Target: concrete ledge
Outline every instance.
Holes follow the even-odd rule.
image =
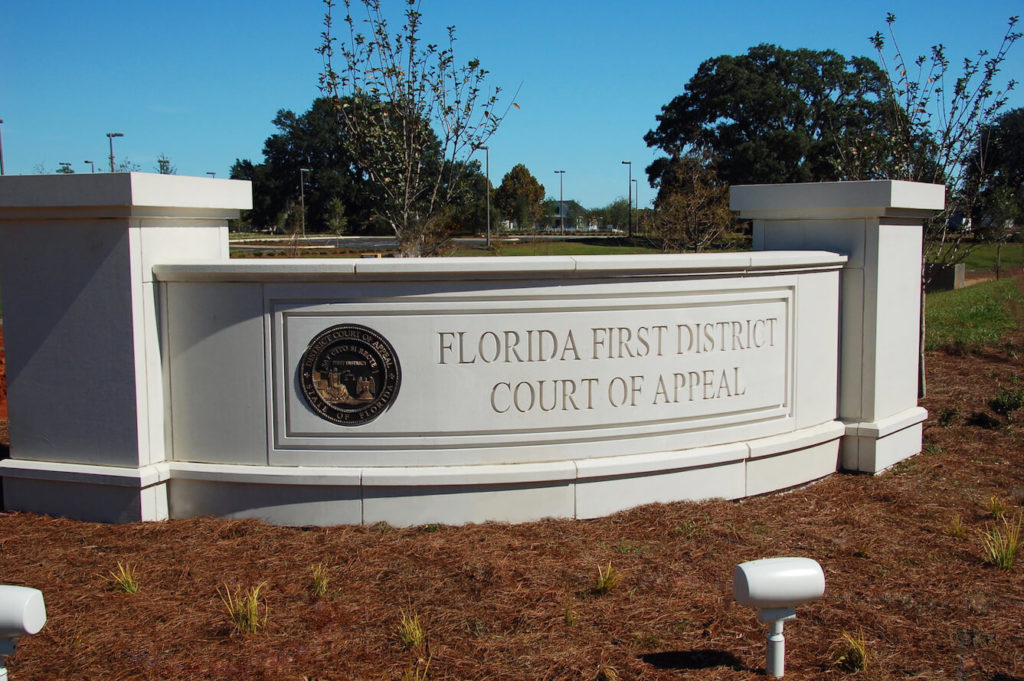
[[[267,282],[323,280],[354,277],[370,279],[412,277],[419,278],[442,275],[446,278],[468,277],[476,280],[533,277],[547,273],[563,276],[570,274],[584,275],[635,274],[693,276],[708,274],[720,275],[726,271],[741,274],[764,272],[774,275],[794,267],[805,273],[810,268],[839,270],[847,260],[846,256],[824,251],[778,251],[761,253],[743,253],[624,256],[600,256],[449,258],[340,260],[336,259],[279,259],[270,261],[184,262],[154,265],[153,272],[157,279],[168,282],[211,281],[256,281]]]
[[[85,483],[97,485],[140,489],[164,482],[170,479],[170,471],[167,464],[157,464],[140,468],[136,468],[14,459],[0,460],[0,474],[5,480],[9,479],[58,481],[69,483]]]
[[[842,423],[830,422],[791,433],[740,443],[648,454],[550,462],[468,466],[376,467],[297,467],[171,462],[135,469],[106,466],[11,460],[0,462],[8,508],[107,522],[117,522],[212,515],[241,518],[259,518],[276,524],[299,525],[368,524],[383,522],[398,526],[431,523],[453,524],[488,521],[517,522],[553,517],[592,518],[649,503],[741,497],[805,483],[835,471]]]
[[[921,407],[915,407],[875,422],[855,423],[847,423],[845,427],[848,436],[880,438],[887,436],[911,426],[921,423],[927,419],[928,414],[927,410]]]
[[[922,423],[927,417],[927,411],[920,407],[915,407],[876,422],[846,424],[846,435],[843,439],[841,459],[842,467],[847,470],[876,474],[921,451]]]

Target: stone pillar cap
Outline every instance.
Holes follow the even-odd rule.
[[[862,181],[733,186],[730,191],[730,208],[746,219],[778,220],[895,217],[920,218],[931,216],[945,207],[945,187],[940,184],[929,184],[895,180]]]

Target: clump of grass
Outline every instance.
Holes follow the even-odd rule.
[[[418,614],[408,615],[404,610],[400,612],[400,622],[396,632],[398,640],[405,646],[412,649],[421,647],[426,642],[426,632],[420,623]]]
[[[324,563],[319,563],[311,568],[312,576],[310,586],[310,590],[313,595],[319,597],[326,595],[329,582],[329,577],[327,569]]]
[[[622,573],[615,569],[610,561],[605,569],[598,565],[598,578],[591,590],[593,593],[601,595],[608,593],[620,583],[623,577]]]
[[[1024,407],[1024,390],[1019,389],[1015,390],[1010,390],[1003,388],[999,390],[996,396],[988,401],[989,407],[996,413],[1004,417],[1009,417],[1010,413]]]
[[[1003,518],[1009,510],[1009,505],[1003,498],[996,495],[991,495],[986,503],[986,508],[993,517],[997,519]]]
[[[596,676],[596,681],[619,681],[620,677],[618,670],[615,667],[607,665],[601,665],[598,669]]]
[[[868,667],[869,655],[866,641],[862,634],[854,635],[843,630],[841,637],[836,646],[837,652],[833,665],[843,671],[850,673],[856,673],[864,670]]]
[[[118,590],[127,594],[133,594],[138,592],[139,587],[134,568],[127,562],[123,564],[119,561],[117,564],[118,570],[110,572],[111,578]]]
[[[266,625],[268,618],[268,607],[262,594],[265,583],[246,589],[231,590],[225,583],[223,591],[218,587],[217,592],[227,612],[234,629],[239,632],[249,634],[255,633]]]
[[[425,659],[421,658],[411,662],[402,675],[402,681],[425,681],[428,677],[430,664],[433,656],[429,656]]]
[[[966,537],[967,533],[967,529],[959,515],[954,515],[944,529],[945,534],[956,539],[962,539]]]
[[[982,539],[985,562],[999,568],[1009,570],[1015,565],[1017,554],[1024,540],[1022,534],[1021,519],[1019,515],[1012,521],[1005,515],[1000,518],[1001,524],[994,525],[982,533]]]
[[[571,627],[575,626],[578,622],[578,616],[574,611],[571,597],[567,596],[563,603],[563,615],[566,626]]]
[[[944,428],[949,428],[953,426],[955,422],[959,417],[959,410],[955,408],[949,408],[941,410],[938,421],[940,426]]]

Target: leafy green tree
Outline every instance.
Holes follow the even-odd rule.
[[[157,157],[157,165],[155,169],[158,174],[177,174],[177,170],[176,166],[173,166],[169,158],[166,155],[162,154]]]
[[[1018,108],[1004,113],[982,129],[973,157],[977,160],[969,167],[967,184],[970,192],[977,192],[978,200],[975,220],[986,240],[996,244],[996,277],[1000,277],[1002,248],[1003,244],[1021,235],[1021,225],[1024,220],[1024,108]]]
[[[662,108],[657,127],[644,136],[647,145],[662,149],[668,156],[657,160],[646,170],[653,185],[674,161],[693,149],[716,162],[718,176],[729,184],[797,182],[844,179],[850,150],[872,157],[857,161],[857,172],[870,175],[883,174],[888,152],[885,142],[890,120],[882,101],[886,77],[876,63],[865,57],[846,58],[834,51],[788,50],[764,43],[739,56],[724,55],[704,61],[679,95]]]
[[[502,117],[495,112],[498,90],[488,91],[485,81],[487,73],[476,59],[457,65],[454,54],[455,27],[449,27],[447,47],[422,43],[420,32],[422,20],[418,0],[406,0],[405,24],[394,33],[383,15],[380,0],[344,0],[346,37],[340,44],[339,70],[335,70],[334,0],[323,0],[326,10],[322,43],[318,50],[325,66],[320,78],[320,89],[333,104],[342,126],[342,140],[363,178],[375,212],[396,234],[401,252],[408,256],[432,255],[448,237],[449,213],[454,196],[463,185],[470,157],[496,131]],[[362,4],[361,12],[354,11],[352,4]]]
[[[295,229],[301,224],[300,207],[300,179],[305,182],[306,229],[310,232],[366,231],[372,227],[372,207],[367,199],[366,182],[355,166],[344,140],[344,132],[333,101],[322,98],[315,101],[307,112],[300,115],[288,110],[280,110],[272,123],[279,130],[264,142],[263,163],[255,164],[249,160],[237,160],[231,170],[231,178],[250,180],[253,184],[253,208],[248,217],[253,226]]]
[[[624,196],[613,201],[606,206],[591,210],[591,221],[598,223],[601,229],[609,227],[625,231],[628,229],[628,223],[630,207],[628,201]]]
[[[518,230],[532,229],[544,216],[543,202],[545,195],[545,189],[523,164],[517,164],[504,176],[494,195],[494,205],[503,217],[513,223]]]
[[[1004,113],[982,129],[972,156],[975,160],[968,168],[968,185],[979,194],[979,209],[977,213],[984,218],[994,218],[998,213],[1005,220],[1024,221],[1024,108],[1017,108]]]

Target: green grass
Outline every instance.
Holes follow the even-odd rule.
[[[996,254],[997,249],[995,244],[983,244],[974,249],[964,260],[965,268],[969,270],[995,270]],[[1024,265],[1024,244],[1018,243],[1008,243],[1003,245],[1001,256],[1001,265],[1004,269],[1013,266],[1019,267]]]
[[[986,282],[955,291],[940,291],[928,295],[926,305],[926,349],[954,347],[966,350],[971,350],[985,345],[998,343],[1005,334],[1021,326],[1024,321],[1024,296],[1014,279],[1003,279],[998,281]]]

